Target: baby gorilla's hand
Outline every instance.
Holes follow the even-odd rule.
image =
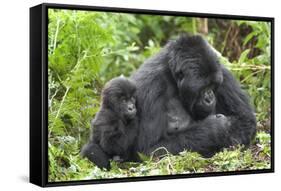
[[[215,121],[221,125],[224,126],[229,126],[231,125],[231,121],[230,118],[225,116],[226,115],[220,114],[216,114],[208,116],[205,120],[210,121]]]

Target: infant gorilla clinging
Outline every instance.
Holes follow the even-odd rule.
[[[136,106],[136,101],[135,94],[136,88],[134,83],[130,80],[124,77],[118,77],[109,81],[105,86],[102,92],[102,102],[100,111],[96,115],[91,124],[92,130],[89,142],[82,148],[81,155],[86,157],[99,167],[103,167],[109,169],[110,167],[109,159],[119,160],[123,161],[132,160],[137,157],[135,152],[134,145],[138,131],[137,125]]]
[[[207,90],[202,91],[202,93],[198,95],[198,100],[200,100],[195,106],[197,110],[198,115],[196,119],[192,119],[191,115],[185,109],[177,96],[176,92],[175,92],[171,90],[167,91],[169,92],[168,97],[169,97],[166,110],[167,115],[166,118],[168,126],[167,133],[169,134],[173,134],[182,132],[192,127],[194,123],[199,120],[207,119],[213,120],[213,118],[208,118],[208,116],[212,116],[215,112],[216,103],[216,99],[214,93],[209,89],[205,89]]]

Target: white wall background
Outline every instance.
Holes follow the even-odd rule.
[[[0,127],[0,190],[40,190],[41,188],[28,183],[29,137],[29,71],[29,7],[42,3],[43,1],[35,0],[30,1],[18,0],[5,0],[1,1],[0,20],[0,115],[1,122]],[[276,21],[275,40],[275,69],[276,77],[275,81],[276,87],[276,99],[275,103],[276,107],[275,113],[276,119],[275,127],[276,167],[276,172],[272,174],[246,175],[221,177],[198,178],[157,181],[151,181],[128,183],[122,183],[52,188],[48,188],[44,190],[120,190],[124,191],[129,190],[174,190],[178,189],[189,190],[225,190],[229,191],[236,190],[277,190],[273,188],[279,188],[281,178],[280,153],[281,137],[280,130],[281,118],[279,117],[281,104],[278,98],[281,96],[281,90],[278,86],[281,82],[280,52],[281,16],[280,5],[278,5],[278,0],[270,0],[264,1],[256,0],[252,1],[240,0],[195,0],[191,1],[185,0],[99,0],[70,0],[66,1],[60,0],[44,1],[44,2],[104,6],[152,9],[194,12],[230,14],[275,17]]]

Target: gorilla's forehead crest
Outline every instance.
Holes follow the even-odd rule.
[[[204,47],[206,45],[206,41],[202,38],[203,37],[199,35],[191,36],[187,35],[189,34],[183,34],[174,41],[176,46],[176,48],[182,48],[184,49],[192,47],[197,47],[199,46]]]
[[[177,65],[188,64],[188,63],[193,64],[203,65],[204,69],[215,72],[218,68],[219,64],[217,55],[215,53],[207,42],[207,41],[203,39],[203,37],[199,35],[191,36],[190,36],[186,34],[182,35],[177,39],[173,41],[168,44],[169,57],[174,59],[170,61]],[[183,66],[179,66],[177,67],[181,67]],[[184,63],[182,62],[185,61]]]

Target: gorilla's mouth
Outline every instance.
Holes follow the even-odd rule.
[[[129,112],[125,114],[125,118],[128,120],[134,119],[136,115],[136,110]]]

